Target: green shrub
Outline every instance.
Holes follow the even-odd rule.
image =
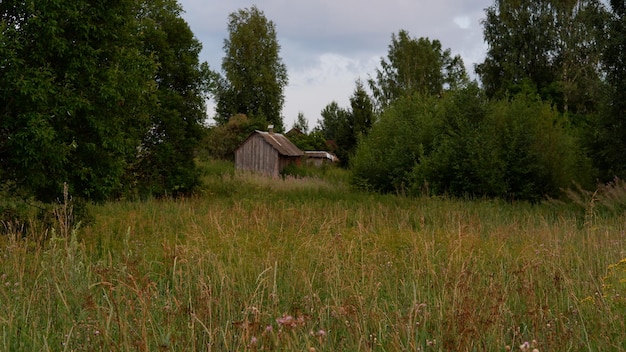
[[[435,132],[441,122],[441,109],[438,98],[417,95],[399,99],[394,105],[384,112],[379,121],[373,125],[368,135],[362,139],[356,152],[351,161],[352,183],[361,188],[379,192],[402,192],[409,187],[411,171],[415,164],[419,163],[424,155],[429,153],[432,148]]]
[[[239,145],[247,138],[250,133],[256,130],[266,130],[268,123],[263,119],[251,118],[243,114],[238,114],[231,117],[226,124],[212,127],[207,130],[197,153],[199,158],[206,159],[220,159],[234,161],[234,152]]]
[[[446,193],[457,196],[485,196],[536,201],[546,196],[555,197],[573,181],[587,184],[592,174],[591,164],[576,140],[566,118],[549,105],[530,95],[520,94],[512,99],[489,102],[485,109],[475,114],[464,113],[463,107],[472,106],[467,99],[453,99],[446,109],[443,130],[438,136],[433,153],[429,155],[414,169],[415,185],[427,183],[435,193]]]
[[[541,101],[534,94],[522,93],[508,100],[488,101],[476,84],[441,97],[416,96],[400,99],[382,115],[381,119],[361,141],[351,164],[354,184],[363,189],[379,192],[394,192],[420,194],[446,194],[461,197],[493,197],[537,201],[547,196],[556,197],[574,181],[585,185],[589,184],[593,174],[590,160],[585,154],[568,119],[549,104]]]

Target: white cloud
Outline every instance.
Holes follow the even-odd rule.
[[[453,20],[454,23],[461,29],[467,29],[470,27],[471,23],[471,21],[469,17],[467,16],[456,16]]]
[[[368,78],[367,74],[374,72],[380,56],[358,57],[354,58],[332,53],[326,53],[319,56],[313,65],[299,70],[289,71],[290,82],[285,91],[286,100],[283,112],[285,119],[285,125],[288,129],[296,119],[299,112],[303,112],[304,116],[309,120],[309,127],[314,127],[319,119],[321,110],[332,101],[336,101],[340,106],[348,108],[349,99],[355,88],[355,83],[358,78],[364,81]]]
[[[186,12],[183,16],[189,23],[196,36],[203,44],[201,59],[208,61],[213,70],[219,70],[223,55],[222,44],[227,35],[226,26],[229,14],[239,9],[248,8],[256,4],[276,26],[278,39],[281,46],[281,56],[288,70],[289,84],[285,91],[286,100],[283,112],[286,127],[290,127],[300,111],[309,119],[310,128],[314,126],[322,109],[330,102],[336,101],[345,108],[354,89],[354,81],[359,78],[364,80],[375,73],[375,69],[381,57],[386,55],[392,34],[404,28],[413,37],[426,37],[440,40],[444,48],[450,48],[453,54],[462,56],[469,73],[473,73],[473,65],[483,60],[486,49],[479,23],[484,16],[484,9],[492,4],[494,0],[442,0],[434,2],[429,0],[321,0],[314,1],[292,0],[178,0]]]

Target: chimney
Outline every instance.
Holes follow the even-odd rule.
[[[268,125],[268,131],[271,135],[274,131],[272,130],[274,129],[274,125]]]

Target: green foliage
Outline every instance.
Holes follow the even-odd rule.
[[[309,130],[308,122],[303,113],[299,111],[297,118],[297,119],[292,127],[292,129],[296,129],[304,133],[304,134],[308,134]]]
[[[626,147],[626,66],[626,12],[625,3],[618,1],[611,1],[612,16],[608,22],[606,47],[603,58],[603,64],[607,74],[606,80],[608,85],[608,101],[605,109],[602,113],[598,122],[596,151],[597,161],[601,169],[602,182],[610,181],[614,177],[626,178],[626,155],[624,151]]]
[[[441,43],[437,40],[432,41],[427,38],[414,39],[410,37],[408,31],[402,30],[397,34],[392,34],[392,42],[389,46],[387,60],[381,58],[381,69],[377,69],[376,78],[368,81],[379,110],[384,109],[400,97],[417,93],[435,95],[440,95],[447,89],[454,89],[464,86],[468,80],[462,59],[459,55],[452,57],[450,49],[443,50]]]
[[[496,173],[502,169],[497,158],[494,158],[492,154],[497,152],[497,146],[493,144],[497,134],[488,135],[487,133],[494,133],[497,127],[488,124],[485,120],[487,109],[484,98],[476,85],[471,85],[469,88],[452,93],[440,102],[443,107],[442,120],[439,130],[435,132],[432,152],[425,156],[419,165],[415,165],[414,174],[414,191],[421,190],[438,194],[449,192],[460,197],[466,194],[491,194],[491,192],[498,192],[496,187],[502,187],[495,182],[484,184]],[[485,132],[481,134],[481,129],[491,129]]]
[[[209,128],[204,137],[200,146],[200,156],[206,153],[206,157],[211,158],[234,161],[234,151],[254,130],[265,130],[267,127],[267,120],[251,119],[242,114],[237,114],[229,119],[228,123]]]
[[[597,0],[578,0],[562,1],[546,0],[534,1],[498,0],[486,10],[486,18],[482,21],[485,40],[489,46],[485,61],[477,66],[476,70],[489,97],[503,98],[510,94],[518,94],[525,84],[530,84],[540,95],[542,99],[550,101],[557,105],[560,111],[569,111],[584,113],[597,109],[597,101],[601,94],[600,90],[601,82],[599,68],[605,13],[601,2]]]
[[[338,112],[337,117],[341,118],[338,122],[338,128],[335,135],[335,139],[336,147],[333,151],[339,159],[342,166],[347,167],[360,139],[367,135],[375,119],[372,101],[368,95],[361,81],[357,80],[355,90],[350,98],[350,109],[344,113]]]
[[[79,0],[71,2],[49,1],[11,3],[3,2],[0,6],[2,17],[2,38],[0,51],[6,54],[0,76],[0,129],[7,138],[2,143],[3,179],[13,180],[17,186],[35,194],[38,199],[51,201],[61,194],[63,182],[69,182],[73,195],[102,201],[121,189],[121,180],[148,125],[148,111],[155,102],[151,94],[154,89],[153,74],[155,66],[152,60],[142,53],[140,39],[135,35],[137,27],[135,1],[123,0],[105,4]]]
[[[336,101],[333,101],[326,106],[321,112],[322,120],[318,120],[319,129],[322,133],[325,139],[335,142],[343,121],[347,119],[347,115],[349,112],[345,109],[340,107]]]
[[[206,69],[199,67],[197,57],[200,47],[186,24],[180,17],[180,8],[174,0],[148,2],[133,0],[119,0],[108,3],[96,3],[84,0],[68,2],[49,0],[0,3],[0,53],[2,57],[0,64],[0,157],[1,163],[0,182],[13,184],[14,191],[34,196],[39,200],[51,202],[58,198],[66,181],[74,197],[100,201],[132,192],[159,194],[189,191],[198,183],[192,159],[204,114],[202,93],[206,86]]]
[[[481,96],[471,92],[460,93],[451,99],[450,105],[446,110],[446,121],[443,125],[443,132],[438,137],[434,149],[415,170],[417,185],[427,183],[433,193],[446,193],[458,196],[485,196],[512,199],[538,200],[546,196],[558,196],[562,188],[568,187],[572,181],[589,184],[593,175],[589,160],[573,136],[566,119],[548,104],[528,95],[519,95],[510,100],[493,101],[487,105]]]
[[[351,169],[353,176],[353,183],[362,188],[380,192],[403,192],[411,186],[411,171],[424,155],[430,153],[436,133],[440,128],[442,113],[441,105],[436,97],[419,95],[401,97],[382,114],[379,120],[372,128],[368,135],[362,139],[351,162]]]
[[[268,21],[263,12],[259,10],[255,5],[250,8],[239,10],[230,14],[228,21],[229,38],[224,41],[225,56],[222,63],[223,77],[219,77],[214,94],[217,102],[217,113],[216,120],[220,124],[225,124],[232,115],[243,114],[266,120],[275,126],[276,131],[282,132],[284,128],[281,112],[284,102],[284,88],[287,84],[288,78],[286,68],[279,55],[280,47],[277,38],[275,26],[272,21]]]
[[[326,151],[328,148],[325,138],[323,136],[322,132],[318,130],[315,130],[309,133],[302,133],[294,131],[294,132],[285,134],[289,140],[301,150],[304,151]]]
[[[181,7],[173,0],[161,0],[142,2],[142,38],[147,56],[154,57],[159,66],[155,76],[157,86],[156,97],[158,103],[151,112],[150,128],[144,137],[140,149],[139,160],[133,164],[133,175],[137,180],[137,192],[142,196],[154,196],[188,194],[199,184],[199,173],[195,166],[194,159],[195,150],[202,136],[202,124],[206,116],[204,89],[207,81],[207,68],[200,65],[198,57],[202,46],[194,36],[186,22],[180,17]]]
[[[367,137],[362,140],[351,164],[355,184],[363,188],[383,192],[403,192],[434,194],[447,194],[460,197],[483,196],[536,201],[546,196],[556,196],[573,181],[588,185],[593,175],[590,162],[574,137],[566,118],[550,106],[531,95],[523,94],[509,100],[487,101],[477,85],[471,85],[466,88],[447,94],[444,98],[416,96],[399,100],[386,111]]]

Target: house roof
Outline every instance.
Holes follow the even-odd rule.
[[[335,161],[339,159],[332,153],[325,151],[304,151],[305,155],[310,158],[314,158],[327,159],[333,161]]]
[[[252,136],[255,134],[259,134],[262,138],[282,155],[285,156],[301,156],[305,154],[303,152],[291,142],[288,138],[281,134],[277,133],[272,133],[261,131],[256,130],[241,144],[243,144]]]

